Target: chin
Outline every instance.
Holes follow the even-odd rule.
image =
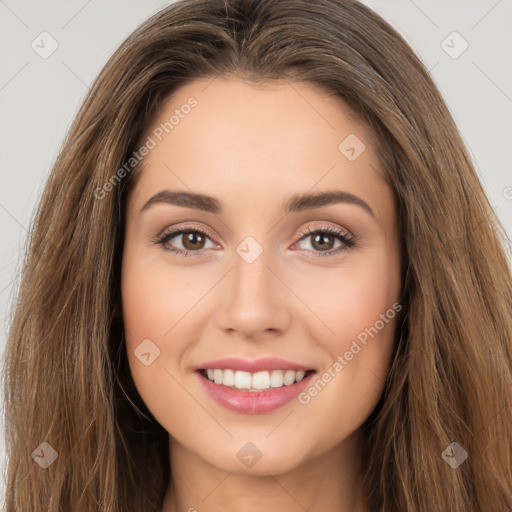
[[[231,440],[224,446],[215,445],[215,453],[209,453],[210,457],[204,457],[210,464],[227,472],[232,472],[240,474],[268,476],[268,474],[276,475],[285,473],[295,469],[300,466],[304,458],[304,448],[299,449],[295,446],[287,446],[280,443],[272,443],[270,439],[264,440],[265,434],[259,438],[255,436],[246,438],[254,441],[237,441]]]

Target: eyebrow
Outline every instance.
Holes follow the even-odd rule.
[[[341,203],[353,204],[362,208],[374,218],[376,217],[371,207],[363,200],[357,196],[345,191],[337,190],[331,190],[323,192],[300,194],[294,195],[283,204],[283,209],[284,213],[295,213],[330,205]],[[222,214],[222,207],[219,201],[215,198],[204,194],[181,191],[163,190],[151,197],[142,207],[141,212],[156,204],[169,204],[203,211],[215,214]]]

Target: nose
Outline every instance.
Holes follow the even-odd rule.
[[[293,295],[286,286],[282,277],[265,250],[255,261],[249,263],[237,254],[234,258],[234,266],[227,276],[221,291],[220,306],[217,310],[218,317],[217,322],[220,328],[232,335],[237,335],[241,338],[254,340],[266,338],[270,335],[279,336],[288,328],[291,320],[290,302]]]

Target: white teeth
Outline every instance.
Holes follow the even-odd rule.
[[[223,371],[223,385],[228,386],[234,386],[235,384],[235,372],[232,370],[228,369]]]
[[[284,378],[283,376],[283,372],[278,370],[274,370],[271,375],[271,387],[273,388],[282,387]]]
[[[296,372],[289,370],[284,374],[284,384],[288,386],[293,384],[295,380],[295,376]]]
[[[237,371],[230,369],[206,369],[206,375],[210,381],[226,386],[253,391],[263,390],[291,385],[302,380],[307,372],[303,371],[284,370],[262,371],[253,373],[242,371]]]
[[[270,388],[270,376],[268,371],[262,371],[253,374],[252,379],[252,388],[260,390],[266,389]]]
[[[249,372],[241,371],[236,371],[235,374],[235,382],[234,384],[237,389],[250,389],[251,387],[251,375]]]
[[[219,369],[215,369],[213,373],[214,382],[217,384],[222,384],[223,382],[223,371]]]

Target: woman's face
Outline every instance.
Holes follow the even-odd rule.
[[[401,284],[397,222],[392,192],[377,170],[379,165],[367,128],[349,116],[346,106],[309,83],[270,82],[263,86],[250,85],[237,78],[199,79],[179,89],[162,105],[143,138],[145,147],[140,178],[127,201],[127,222],[122,268],[122,302],[129,364],[136,387],[155,418],[169,432],[173,446],[222,470],[260,474],[284,472],[321,457],[344,452],[376,405],[383,389],[393,348]]]

